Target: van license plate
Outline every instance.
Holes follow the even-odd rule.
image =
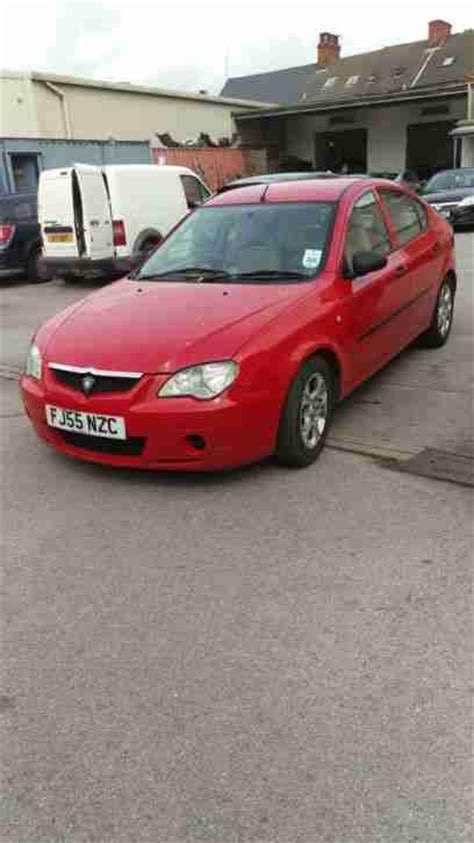
[[[46,236],[48,241],[52,243],[64,243],[73,241],[73,237],[72,233],[65,233],[63,234],[47,234]]]
[[[91,413],[66,409],[51,405],[45,405],[47,424],[54,428],[95,436],[121,440],[125,440],[126,436],[125,419],[121,417]]]

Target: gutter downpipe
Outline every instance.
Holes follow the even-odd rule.
[[[42,80],[44,85],[56,95],[60,98],[61,102],[63,117],[66,133],[66,139],[72,139],[72,135],[70,115],[66,95],[63,90],[62,90],[52,83],[46,80]]]

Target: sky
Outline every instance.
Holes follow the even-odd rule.
[[[428,21],[437,17],[450,21],[455,32],[474,27],[474,4],[469,0],[406,0],[367,2],[363,0],[331,0],[327,2],[289,0],[285,4],[268,0],[222,0],[215,2],[171,0],[112,2],[65,0],[42,2],[0,0],[1,21],[0,42],[0,68],[21,71],[39,71],[193,91],[219,92],[227,76],[238,76],[314,62],[319,31],[328,31],[340,35],[343,55],[350,55],[394,44],[426,38]]]

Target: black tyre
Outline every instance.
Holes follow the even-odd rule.
[[[443,280],[439,291],[429,329],[421,335],[420,342],[423,346],[434,348],[443,346],[446,342],[451,331],[453,319],[455,289],[453,280],[448,277]]]
[[[275,457],[280,464],[292,467],[307,467],[316,460],[324,446],[329,428],[335,401],[335,378],[334,373],[327,361],[318,355],[306,362],[300,369],[291,386],[281,415]]]
[[[41,256],[41,248],[38,246],[32,249],[28,257],[26,272],[27,281],[31,284],[43,283],[46,279],[40,276],[39,269],[39,260]]]

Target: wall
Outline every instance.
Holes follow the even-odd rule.
[[[462,140],[462,149],[461,166],[466,167],[474,167],[474,135],[464,136]]]
[[[0,76],[0,135],[11,137],[37,137],[39,132],[33,86],[32,82],[28,77],[5,73]]]
[[[265,150],[236,149],[220,148],[155,148],[152,153],[156,163],[185,166],[198,173],[211,190],[216,191],[227,182],[236,178],[261,173],[267,171],[267,158]]]
[[[28,153],[37,156],[38,170],[70,166],[75,163],[82,163],[93,164],[98,166],[106,164],[144,164],[151,163],[151,156],[148,142],[121,142],[113,143],[97,141],[82,141],[48,140],[25,138],[0,138],[0,193],[14,193],[14,185],[11,158],[11,154]]]
[[[190,100],[139,93],[55,83],[66,95],[73,139],[79,138],[143,140],[148,139],[158,132],[171,134],[178,142],[197,137],[202,130],[214,137],[229,136],[235,130],[231,114],[235,106],[196,100]],[[34,86],[39,118],[39,135],[43,137],[64,137],[64,120],[61,112],[60,99],[47,89],[43,81],[35,81]]]
[[[332,114],[306,115],[285,118],[286,132],[285,151],[289,154],[314,162],[314,136],[316,132],[338,131],[355,128],[367,128],[367,142],[368,170],[373,172],[388,171],[395,171],[405,168],[406,132],[408,124],[435,122],[443,119],[456,121],[465,115],[466,101],[464,97],[444,101],[449,104],[449,114],[443,115],[421,116],[421,110],[424,106],[419,103],[368,109],[361,108],[341,111]],[[349,125],[332,125],[329,118],[337,114],[352,115],[355,121]]]

